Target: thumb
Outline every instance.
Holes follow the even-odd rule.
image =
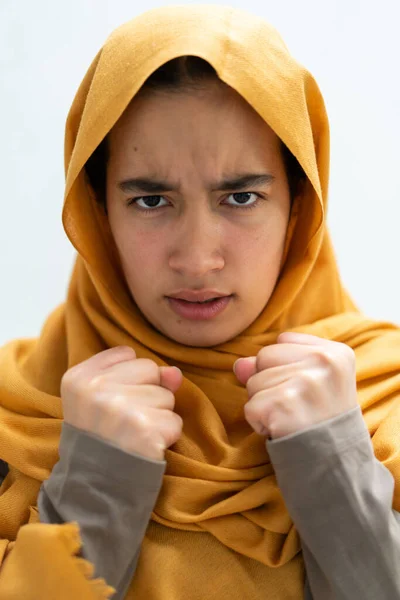
[[[173,366],[159,366],[160,372],[160,385],[168,389],[174,393],[176,392],[182,383],[183,377],[181,370],[177,367]]]
[[[239,382],[245,385],[250,377],[254,375],[257,371],[256,366],[256,357],[248,357],[244,358],[241,358],[236,361],[233,366],[233,370]]]

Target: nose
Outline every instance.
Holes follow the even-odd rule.
[[[217,221],[217,216],[208,208],[203,207],[199,210],[189,210],[174,223],[175,230],[169,256],[169,267],[183,275],[194,278],[200,278],[211,272],[221,270],[224,266],[225,262],[222,255],[220,226]]]

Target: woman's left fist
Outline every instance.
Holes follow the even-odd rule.
[[[250,398],[244,408],[245,418],[257,433],[275,439],[300,431],[345,412],[358,405],[356,379],[355,353],[348,345],[307,334],[286,332],[279,335],[276,344],[264,347],[258,353],[256,357],[246,357],[235,362],[234,371],[239,381],[246,386]]]

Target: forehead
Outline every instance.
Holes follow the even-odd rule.
[[[221,87],[202,92],[188,93],[160,93],[141,96],[134,98],[109,134],[110,158],[119,163],[128,163],[134,160],[141,168],[150,162],[152,167],[166,165],[168,169],[193,162],[198,164],[218,166],[223,163],[228,163],[227,168],[235,168],[240,163],[253,163],[257,161],[270,166],[281,159],[280,140],[270,127],[242,97],[228,86]]]

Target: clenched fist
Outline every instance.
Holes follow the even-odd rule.
[[[61,393],[65,422],[109,441],[124,451],[137,453],[148,458],[163,460],[165,450],[179,439],[182,431],[182,418],[174,412],[175,399],[174,394],[182,383],[182,373],[177,367],[160,367],[151,359],[137,359],[135,351],[128,346],[117,346],[101,352],[68,370],[61,379]]]
[[[235,362],[234,371],[239,381],[247,387],[249,399],[244,408],[245,418],[257,433],[275,439],[298,432],[350,410],[358,405],[356,379],[356,364],[354,351],[348,345],[303,333],[285,332],[278,336],[277,343],[261,349],[256,357],[246,357]]]

